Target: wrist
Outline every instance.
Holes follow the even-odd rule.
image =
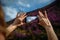
[[[13,23],[10,25],[17,26],[19,25],[20,26],[25,22],[21,21],[17,23]]]
[[[13,31],[17,28],[17,26],[12,24],[10,26],[6,28],[7,32],[6,31],[6,36],[7,36]]]
[[[9,25],[12,26],[17,26],[17,25],[13,23],[14,24]]]
[[[49,25],[44,27],[46,30],[52,30],[53,29],[52,25]]]

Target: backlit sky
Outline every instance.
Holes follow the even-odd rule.
[[[3,8],[3,9],[5,13],[5,20],[8,21],[9,21],[15,18],[17,13],[22,11],[25,12],[29,12],[39,8],[41,8],[45,6],[50,4],[51,3],[55,1],[56,0],[1,0],[1,1]]]

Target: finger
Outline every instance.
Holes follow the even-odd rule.
[[[24,13],[23,16],[26,16],[26,13]]]
[[[37,16],[40,20],[41,17],[38,15]]]
[[[16,18],[18,18],[18,14],[17,12]]]
[[[38,16],[39,20],[39,22],[43,21],[43,19]]]
[[[24,25],[26,23],[21,24],[17,25],[18,26]]]
[[[25,19],[27,16],[26,14]]]
[[[22,15],[18,12],[16,16],[16,18],[18,18]]]
[[[24,17],[26,14],[27,13],[24,13],[20,14],[20,17]]]
[[[20,16],[24,14],[22,13],[20,13]]]
[[[27,17],[27,15],[25,14],[21,17]]]
[[[37,24],[41,25],[43,24],[39,23]]]
[[[44,17],[43,13],[40,11],[39,10],[39,15],[40,17]]]
[[[16,26],[21,26],[21,24],[20,24]]]
[[[47,12],[45,10],[45,16],[47,19],[48,15],[47,17]]]
[[[19,17],[23,15],[23,13],[18,13],[19,15],[18,14]]]
[[[28,15],[24,16],[23,18],[23,16],[18,19],[22,19],[21,18],[23,19],[22,22],[27,16]]]
[[[25,17],[21,17],[24,19],[28,16],[23,16]]]

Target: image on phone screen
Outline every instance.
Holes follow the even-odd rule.
[[[29,16],[27,17],[26,18],[26,22],[28,23],[36,19],[38,17],[36,16]]]

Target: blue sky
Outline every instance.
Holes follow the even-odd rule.
[[[39,8],[41,8],[45,6],[50,4],[51,3],[55,1],[56,0],[1,0],[1,1],[3,8],[3,9],[5,13],[5,20],[8,21],[9,21],[15,18],[17,13],[22,11],[23,12],[29,12],[35,10]]]

